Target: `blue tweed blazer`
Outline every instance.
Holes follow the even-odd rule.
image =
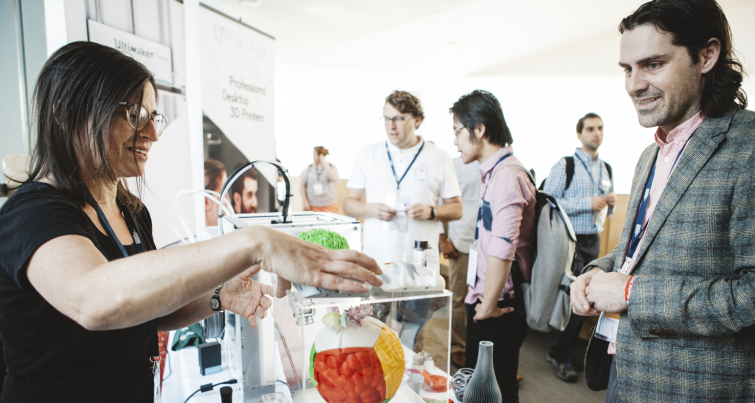
[[[622,313],[618,332],[616,361],[621,402],[755,402],[755,249],[755,112],[732,107],[722,118],[705,119],[688,144],[665,188],[651,218],[632,274],[637,275],[628,310]],[[584,270],[597,266],[606,271],[617,271],[621,268],[644,189],[658,152],[658,146],[652,143],[643,153],[636,167],[625,223],[618,246],[605,257],[592,262]]]

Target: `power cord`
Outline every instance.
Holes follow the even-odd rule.
[[[232,379],[227,381],[215,384],[207,384],[200,386],[200,388],[191,394],[184,402],[185,403],[186,403],[195,395],[200,392],[204,393],[210,391],[211,391],[217,386],[227,384],[234,384],[238,383],[236,379]]]
[[[282,380],[278,379],[277,381],[276,379],[276,383],[280,383],[284,385],[288,388],[290,393],[293,393],[291,386],[286,382]]]

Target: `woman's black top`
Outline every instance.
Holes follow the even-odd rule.
[[[26,269],[31,257],[39,247],[48,241],[64,235],[78,235],[88,238],[101,253],[110,261],[124,257],[114,240],[98,230],[82,209],[54,187],[47,184],[34,182],[25,184],[0,208],[0,331],[8,373],[0,399],[1,403],[53,402],[153,402],[153,377],[148,355],[149,323],[123,329],[104,331],[88,331],[50,305],[29,282]],[[140,212],[133,215],[146,250],[154,250],[151,217],[144,207]],[[122,242],[132,244],[124,247],[132,256],[136,251],[131,239]]]

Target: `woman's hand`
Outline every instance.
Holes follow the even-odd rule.
[[[258,318],[262,319],[266,316],[266,312],[271,306],[272,300],[264,295],[273,295],[274,291],[272,286],[260,283],[249,278],[258,272],[258,268],[251,268],[225,282],[220,294],[221,310],[229,310],[247,318],[252,327],[256,327],[258,323]]]
[[[283,297],[291,285],[290,281],[305,285],[349,292],[368,292],[371,286],[380,286],[383,282],[378,276],[383,272],[373,259],[361,253],[351,250],[330,250],[320,246],[265,227],[256,227],[260,241],[261,249],[261,256],[250,270],[261,269],[278,275],[278,285],[276,296]]]

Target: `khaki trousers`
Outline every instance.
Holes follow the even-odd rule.
[[[466,327],[466,312],[464,300],[468,292],[468,287],[466,283],[467,270],[469,255],[460,252],[456,258],[449,259],[450,268],[448,289],[453,293],[452,318],[452,337],[451,354],[458,352],[464,353],[466,349],[466,340],[467,336]]]

